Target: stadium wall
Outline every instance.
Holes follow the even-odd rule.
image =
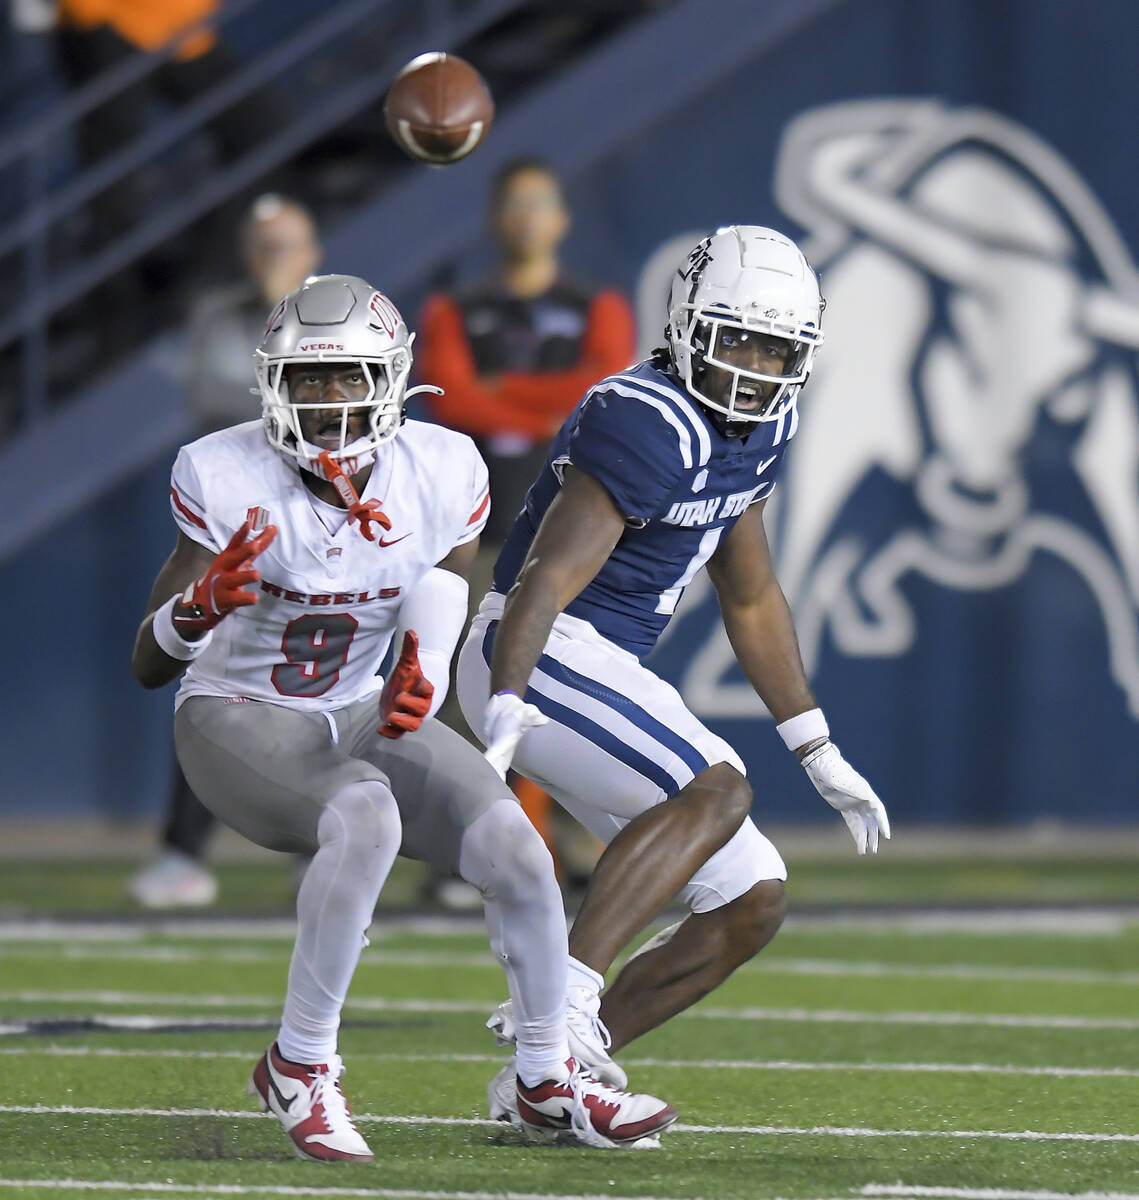
[[[827,339],[769,520],[773,547],[817,690],[841,747],[876,784],[897,821],[1135,821],[1139,757],[1139,285],[1130,248],[1139,245],[1139,210],[1126,116],[1139,96],[1133,65],[1134,7],[1128,0],[975,0],[861,0],[836,9],[569,183],[576,222],[568,257],[582,273],[635,290],[648,262],[667,265],[676,237],[735,220],[777,225],[804,239],[828,295]],[[0,813],[156,813],[165,801],[171,758],[169,693],[145,694],[129,679],[129,649],[151,579],[174,540],[166,499],[170,454],[0,569],[10,641]],[[731,662],[706,584],[695,584],[654,660],[703,716],[741,750],[756,786],[758,819],[828,819]],[[378,230],[372,242],[330,243],[330,267],[382,278],[390,247]],[[486,262],[477,252],[455,265],[458,277],[476,273]],[[395,297],[412,314],[423,298],[419,290]],[[650,286],[643,338],[653,342]],[[709,37],[731,37],[722,22],[709,23]]]

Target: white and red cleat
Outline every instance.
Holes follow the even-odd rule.
[[[564,1079],[550,1079],[528,1088],[521,1079],[517,1078],[517,1109],[524,1131],[532,1141],[571,1140],[584,1145],[610,1148],[659,1147],[659,1134],[678,1119],[671,1106],[656,1097],[619,1090],[602,1082],[571,1058],[566,1061]]]
[[[565,1015],[570,1054],[581,1065],[586,1067],[596,1078],[621,1091],[628,1086],[626,1071],[609,1055],[610,1035],[599,1016],[600,999],[595,995],[589,997],[582,988],[571,988]],[[495,1036],[496,1046],[512,1046],[516,1044],[516,1027],[511,999],[498,1005],[485,1025]]]
[[[255,1065],[248,1091],[258,1096],[260,1108],[275,1115],[291,1138],[296,1154],[305,1159],[324,1162],[372,1162],[374,1155],[352,1122],[349,1108],[339,1082],[344,1069],[340,1056],[334,1054],[326,1063],[315,1065],[298,1064],[282,1058],[275,1042]]]

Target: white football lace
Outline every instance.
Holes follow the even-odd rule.
[[[618,1094],[614,1089],[592,1077],[582,1065],[575,1063],[575,1069],[571,1072],[569,1084],[572,1095],[571,1131],[581,1144],[606,1147],[610,1142],[594,1128],[584,1095],[583,1083]]]
[[[316,1074],[308,1090],[310,1113],[317,1104],[322,1104],[326,1124],[330,1132],[335,1131],[338,1125],[350,1124],[345,1096],[337,1085],[346,1068],[341,1062],[334,1066],[330,1062],[329,1069]]]

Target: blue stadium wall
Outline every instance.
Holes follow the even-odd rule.
[[[773,224],[802,237],[823,275],[828,343],[802,405],[802,420],[770,518],[773,549],[799,625],[814,684],[842,748],[877,785],[896,821],[1135,821],[1139,767],[1139,288],[1129,248],[1139,246],[1138,175],[1129,117],[1139,98],[1133,50],[1139,19],[1130,0],[957,0],[860,0],[846,4],[570,183],[576,224],[566,256],[583,274],[635,290],[646,262],[675,236],[737,220]],[[129,649],[151,580],[174,539],[167,503],[168,460],[152,467],[0,569],[9,642],[0,813],[38,815],[103,812],[122,817],[159,811],[169,786],[171,693],[146,694],[129,679]],[[748,761],[760,820],[828,820],[729,658],[706,584],[695,586],[654,662]],[[349,258],[334,242],[330,267],[375,276],[390,247],[358,245]],[[486,261],[475,253],[457,271],[472,274]],[[395,297],[411,313],[423,294]],[[708,37],[731,37],[710,19]]]

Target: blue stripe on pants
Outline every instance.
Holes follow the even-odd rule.
[[[549,655],[543,654],[536,665],[549,677],[566,686],[600,701],[677,755],[696,776],[708,767],[708,762],[694,747],[629,698],[567,667]],[[667,796],[675,795],[684,784],[658,764],[638,751],[602,725],[528,685],[524,699],[535,704],[545,715],[579,734],[640,774],[653,781]],[[483,658],[489,665],[498,621],[489,623],[482,645]]]

